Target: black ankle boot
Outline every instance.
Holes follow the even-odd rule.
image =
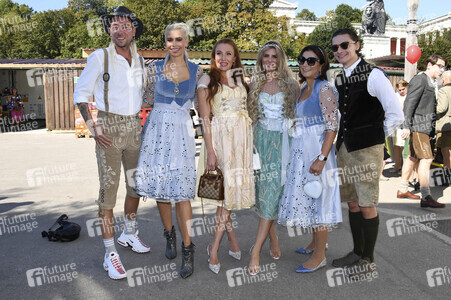
[[[169,259],[173,259],[177,256],[176,245],[176,233],[174,227],[173,225],[171,231],[164,230],[164,236],[166,237],[167,241],[165,256]]]
[[[193,274],[194,268],[194,255],[195,245],[191,242],[192,243],[188,246],[184,246],[184,244],[182,241],[182,264],[181,268],[180,275],[184,279],[188,277]]]

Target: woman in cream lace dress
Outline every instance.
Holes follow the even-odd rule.
[[[198,85],[198,99],[200,116],[203,122],[204,144],[197,171],[199,178],[205,169],[212,170],[219,166],[224,176],[224,187],[225,201],[202,199],[218,206],[215,221],[215,231],[213,243],[208,246],[207,250],[209,257],[209,267],[216,275],[220,269],[218,258],[218,249],[223,233],[226,228],[229,242],[229,255],[239,260],[241,256],[236,236],[231,225],[230,210],[238,210],[252,207],[255,202],[255,191],[252,161],[252,149],[253,139],[251,121],[248,115],[246,105],[248,87],[243,78],[241,63],[238,50],[232,39],[222,39],[216,43],[212,52],[210,74],[200,78]]]

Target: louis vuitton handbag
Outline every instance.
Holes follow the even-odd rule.
[[[200,178],[198,189],[198,197],[211,199],[218,200],[224,200],[224,177],[221,170],[218,168],[216,168],[215,171],[209,171],[205,169],[204,173]]]

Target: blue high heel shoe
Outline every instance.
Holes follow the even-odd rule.
[[[310,254],[314,252],[314,248],[310,250],[305,248],[301,248],[294,250],[298,253],[308,255],[306,254]],[[328,250],[328,243],[326,243],[326,247],[325,250]]]
[[[301,248],[294,250],[298,253],[303,254],[309,254],[313,253],[314,249],[310,250],[305,248]]]
[[[324,258],[317,267],[316,267],[312,269],[306,268],[302,265],[295,271],[298,273],[311,273],[315,271],[324,267],[326,267],[327,263],[326,258]]]

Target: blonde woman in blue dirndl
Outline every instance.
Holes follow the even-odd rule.
[[[165,33],[166,46],[169,51],[164,60],[153,63],[149,66],[149,81],[144,100],[147,105],[153,107],[147,119],[143,129],[142,145],[135,180],[135,188],[138,194],[155,199],[159,210],[160,216],[164,226],[164,235],[166,239],[166,247],[165,256],[169,259],[173,259],[177,256],[175,228],[172,223],[172,203],[175,203],[177,220],[183,238],[182,247],[182,264],[180,274],[183,279],[193,274],[194,264],[194,245],[191,241],[189,224],[192,217],[192,212],[190,200],[194,198],[195,194],[196,175],[195,170],[195,146],[194,133],[190,113],[195,97],[197,80],[203,73],[201,68],[187,60],[186,49],[188,42],[189,27],[183,23],[176,23],[167,26]]]

